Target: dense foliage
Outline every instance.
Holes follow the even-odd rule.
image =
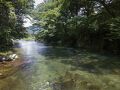
[[[33,13],[34,18],[40,20],[39,24],[42,28],[42,29],[38,34],[36,37],[37,40],[42,40],[48,43],[55,44],[71,46],[86,48],[88,49],[100,51],[107,51],[115,53],[118,53],[120,50],[120,5],[120,1],[118,0],[45,0],[43,4],[38,5],[36,9],[34,11],[34,15]]]
[[[33,6],[33,0],[0,0],[0,51],[7,50],[11,48],[12,46],[12,39],[19,39],[25,36],[26,34],[25,28],[23,26],[23,17],[27,12],[28,14],[28,9],[27,11],[28,7],[30,10],[32,6],[33,8],[32,4]]]

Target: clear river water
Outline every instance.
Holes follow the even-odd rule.
[[[92,53],[90,53],[84,50],[77,50],[72,48],[60,47],[48,46],[42,43],[38,43],[34,41],[26,41],[23,40],[19,41],[20,50],[18,52],[22,58],[22,60],[26,62],[27,63],[22,64],[16,72],[9,76],[0,80],[0,90],[120,90],[120,62],[118,57],[108,56]]]

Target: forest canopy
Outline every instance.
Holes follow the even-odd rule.
[[[24,21],[23,20],[25,15],[28,14],[36,20],[38,22],[34,24],[42,28],[36,36],[36,40],[41,41],[54,45],[61,45],[73,47],[77,47],[84,48],[101,52],[101,51],[105,51],[115,53],[119,53],[120,51],[120,1],[118,0],[44,0],[44,2],[39,4],[35,9],[34,6],[34,0],[0,0],[0,39],[1,41],[0,50],[8,49],[12,47],[12,39],[18,39],[22,38],[26,36],[26,31],[24,26],[23,25]]]
[[[35,1],[31,0],[0,0],[0,51],[6,50],[10,49],[13,45],[12,44],[12,39],[18,39],[22,38],[26,35],[26,31],[24,27],[23,26],[23,17],[24,15],[29,13],[29,10],[33,8],[33,2]]]
[[[118,53],[120,50],[120,0],[44,0],[44,2],[38,5],[36,9],[32,12],[32,16],[35,17],[33,18],[39,20],[38,24],[41,26],[42,30],[36,35],[36,39],[40,41],[45,41],[46,43],[58,45],[72,46],[77,47],[86,48],[91,50],[100,51],[106,51],[114,53]]]

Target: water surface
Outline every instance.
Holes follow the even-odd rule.
[[[25,41],[21,40],[20,42],[19,40],[20,49],[19,53],[20,53],[23,59],[22,59],[25,63],[19,67],[18,71],[11,75],[3,79],[0,79],[0,90],[120,90],[120,65],[119,58],[117,57],[113,57],[101,55],[96,54],[81,50],[76,50],[72,48],[58,47],[49,46],[45,45],[42,43],[38,43],[34,41]],[[113,61],[114,58],[114,63]]]

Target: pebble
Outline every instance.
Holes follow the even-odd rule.
[[[2,76],[2,73],[0,73],[0,76]]]
[[[4,61],[6,58],[3,57],[2,60]]]
[[[46,85],[49,85],[51,83],[47,82],[46,81]]]

